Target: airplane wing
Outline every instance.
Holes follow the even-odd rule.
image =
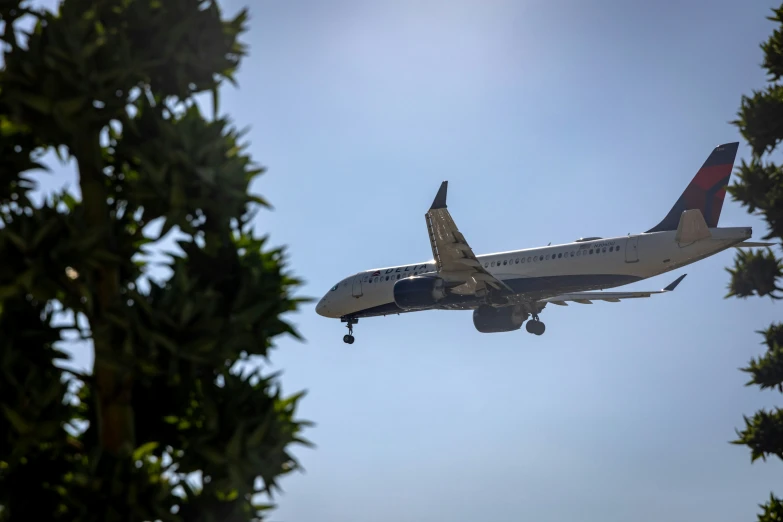
[[[513,292],[506,284],[496,278],[486,271],[476,257],[464,236],[460,233],[447,208],[446,199],[448,182],[444,181],[441,185],[431,207],[425,215],[430,240],[434,259],[440,276],[447,282],[460,284],[449,289],[453,293],[461,295],[485,295],[490,289]]]
[[[666,293],[674,290],[681,281],[688,275],[684,274],[678,278],[663,289],[656,291],[615,292],[579,292],[562,294],[548,298],[542,299],[538,302],[556,304],[554,305],[567,306],[567,301],[576,302],[582,304],[592,304],[593,301],[598,301],[619,302],[624,299],[641,298],[649,297],[654,294]]]

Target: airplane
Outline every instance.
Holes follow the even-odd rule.
[[[344,278],[330,289],[316,305],[316,313],[327,318],[338,318],[349,328],[344,343],[354,344],[353,327],[362,318],[429,310],[472,310],[474,327],[483,334],[516,331],[526,322],[526,331],[540,337],[546,330],[538,316],[548,304],[566,306],[569,302],[591,304],[595,301],[619,302],[626,299],[643,298],[673,291],[686,275],[682,275],[660,291],[602,291],[653,277],[685,266],[733,247],[762,247],[773,243],[750,242],[752,227],[717,227],[739,144],[735,142],[720,145],[714,149],[670,211],[657,225],[643,233],[611,238],[585,237],[569,243],[480,255],[475,255],[453,220],[446,204],[448,181],[443,181],[425,217],[433,258],[425,262],[362,271]]]

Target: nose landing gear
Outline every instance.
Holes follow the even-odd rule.
[[[343,337],[343,341],[347,344],[353,344],[355,340],[353,333],[353,325],[358,323],[358,318],[348,316],[348,317],[341,318],[342,322],[346,322],[346,325],[348,329],[348,334]]]

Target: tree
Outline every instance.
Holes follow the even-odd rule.
[[[32,7],[26,0],[4,0],[0,5],[3,65],[0,75],[0,295],[0,520],[139,521],[143,520],[222,521],[258,520],[265,510],[262,493],[274,493],[280,476],[299,468],[289,449],[295,444],[308,444],[300,435],[306,423],[293,418],[302,393],[282,398],[276,374],[266,375],[242,362],[268,354],[277,336],[298,333],[281,317],[303,301],[291,296],[299,282],[286,271],[284,249],[267,247],[266,238],[253,236],[250,223],[253,213],[267,203],[247,192],[250,182],[264,171],[253,164],[230,121],[218,115],[218,87],[232,79],[246,48],[237,38],[246,30],[247,11],[225,20],[215,0],[63,0],[57,12]],[[77,165],[80,195],[64,191],[33,204],[33,172],[45,168],[42,157],[51,151]],[[165,282],[140,283],[145,272],[144,249],[174,228],[184,237],[170,259],[171,277]],[[95,367],[88,374],[63,370],[60,343],[69,336],[92,340]],[[203,116],[195,96],[212,93],[215,117]],[[34,30],[23,32],[23,18],[34,21]],[[163,223],[159,235],[149,235],[155,223]]]
[[[731,195],[751,212],[760,214],[766,221],[769,231],[765,239],[774,239],[779,245],[783,244],[783,168],[768,159],[783,140],[783,85],[780,81],[783,76],[783,4],[768,18],[777,24],[771,36],[761,45],[764,55],[763,66],[769,74],[768,85],[762,90],[754,91],[751,96],[743,96],[735,124],[752,149],[751,162],[742,161],[738,169],[738,182],[729,188]],[[730,272],[729,296],[744,298],[751,296],[768,296],[774,300],[782,299],[780,281],[783,276],[783,260],[779,259],[771,249],[739,253]],[[751,418],[745,417],[745,426],[735,443],[750,447],[752,461],[773,456],[783,459],[783,409],[777,408],[772,411],[760,410]],[[747,385],[756,385],[763,389],[775,389],[783,393],[783,323],[773,323],[760,333],[767,352],[751,361],[745,370],[751,377]],[[763,511],[757,516],[760,522],[783,522],[783,501],[772,493],[768,502],[761,506]]]

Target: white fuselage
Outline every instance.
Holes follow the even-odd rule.
[[[710,228],[711,237],[687,244],[677,243],[675,231],[649,233],[591,240],[475,256],[488,272],[505,283],[514,290],[513,300],[520,303],[530,303],[565,292],[585,291],[612,288],[652,277],[676,269],[720,252],[750,238],[752,231],[750,227]],[[405,311],[395,305],[393,290],[394,283],[402,278],[436,272],[434,260],[421,263],[362,271],[342,280],[319,301],[316,312],[325,317],[339,318],[348,316],[361,317],[401,313]],[[455,306],[439,306],[434,309],[474,309],[481,303],[477,299],[466,298]]]

